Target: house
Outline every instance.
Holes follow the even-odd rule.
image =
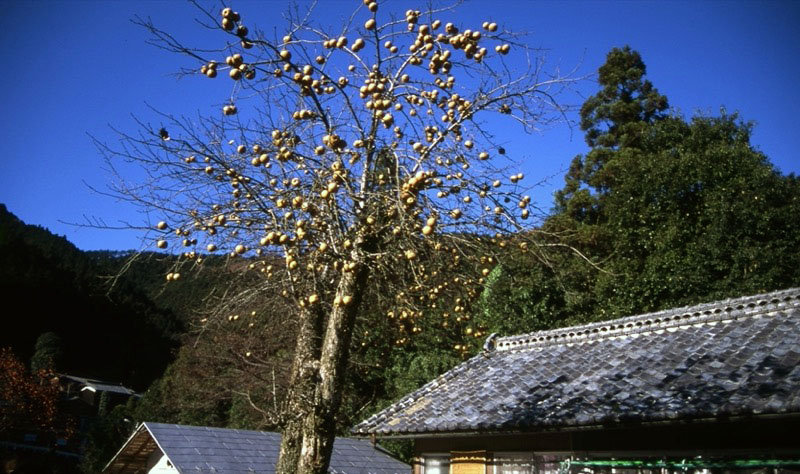
[[[57,465],[67,470],[72,469],[79,463],[88,443],[88,432],[99,417],[117,405],[125,403],[131,397],[137,398],[141,396],[133,390],[116,383],[66,374],[48,374],[46,379],[41,379],[39,383],[58,387],[58,421],[54,422],[58,429],[43,429],[31,423],[26,427],[5,432],[0,444],[0,466],[7,462],[13,462],[19,472],[35,470],[42,465],[52,466]]]
[[[414,473],[481,473],[616,472],[673,472],[714,468],[722,471],[737,468],[781,470],[800,466],[800,288],[774,292],[579,326],[487,340],[483,351],[353,428],[354,435],[384,438],[412,438],[415,450]]]
[[[281,437],[280,433],[190,426],[146,422],[141,424],[105,468],[103,473],[146,473],[151,474],[176,473],[224,473],[228,474],[247,473],[273,473],[278,457]],[[382,449],[366,440],[345,438],[337,438],[334,443],[329,472],[333,474],[408,474],[412,467],[395,459]]]
[[[107,403],[111,405],[104,408],[110,408],[117,404],[124,403],[131,397],[141,397],[134,390],[115,383],[88,378],[65,374],[59,374],[57,377],[62,391],[68,399],[78,399],[82,401],[87,405],[94,408],[95,413],[99,407],[102,397],[107,397]]]
[[[140,398],[141,395],[133,390],[122,385],[111,382],[65,374],[56,374],[54,380],[60,387],[63,412],[72,418],[76,423],[77,435],[74,439],[82,444],[79,451],[85,449],[86,436],[90,427],[98,418],[118,405],[126,403],[129,398]]]
[[[98,420],[102,416],[118,405],[126,403],[130,398],[138,398],[142,396],[133,390],[120,384],[112,382],[66,374],[56,374],[53,381],[59,384],[61,399],[61,411],[72,420],[76,431],[65,447],[69,450],[81,455],[86,449],[88,441],[88,434],[91,428]]]

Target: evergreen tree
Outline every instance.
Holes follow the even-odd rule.
[[[581,109],[581,127],[586,133],[587,144],[593,148],[599,147],[612,148],[636,146],[644,128],[663,116],[668,107],[667,98],[659,93],[649,80],[645,80],[646,67],[639,53],[627,46],[623,48],[614,48],[607,56],[606,63],[599,69],[598,81],[602,89],[584,103]]]
[[[800,212],[800,187],[795,176],[782,176],[750,142],[752,125],[724,112],[718,117],[694,117],[690,123],[674,116],[649,127],[639,150],[622,153],[616,159],[622,176],[605,200],[606,223],[602,225],[614,243],[607,267],[611,273],[598,276],[596,288],[599,300],[618,315],[726,297],[785,288],[800,283],[800,259],[793,249],[800,248],[800,236],[795,221]]]
[[[628,48],[613,50],[600,72],[601,91],[582,106],[582,124],[592,151],[574,160],[563,189],[557,195],[556,212],[544,224],[545,233],[559,235],[563,253],[552,255],[549,267],[521,256],[510,258],[488,278],[477,318],[492,331],[507,333],[622,316],[722,298],[786,288],[800,284],[800,257],[794,249],[800,248],[800,235],[795,220],[800,213],[800,184],[794,175],[782,176],[750,142],[752,125],[723,110],[719,117],[697,116],[690,120],[662,113],[668,103],[644,77],[645,67],[639,55]]]
[[[63,354],[61,338],[55,332],[47,332],[40,335],[37,340],[35,346],[35,351],[31,359],[31,370],[34,374],[40,371],[57,371]]]
[[[664,116],[668,106],[667,98],[659,93],[649,80],[645,80],[646,67],[639,53],[627,47],[614,49],[607,55],[606,63],[598,70],[598,82],[602,89],[586,101],[581,108],[581,129],[586,132],[586,142],[592,148],[586,156],[579,155],[574,158],[565,179],[567,184],[556,196],[556,203],[559,210],[579,222],[595,222],[602,218],[598,207],[600,201],[619,177],[611,165],[615,157],[621,149],[638,147],[647,127]]]

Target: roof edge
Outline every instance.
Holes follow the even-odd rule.
[[[712,417],[665,419],[636,422],[628,422],[612,426],[604,424],[595,424],[554,427],[530,428],[532,429],[484,430],[439,431],[391,433],[382,433],[378,432],[357,435],[361,437],[375,436],[380,439],[403,439],[468,437],[478,434],[482,436],[514,436],[524,434],[533,435],[547,433],[578,432],[597,430],[609,430],[626,429],[634,427],[655,427],[665,425],[697,425],[724,422],[753,421],[762,421],[775,419],[800,418],[800,412],[786,412],[784,413],[766,413]]]
[[[494,341],[495,350],[500,351],[518,350],[544,346],[578,343],[635,334],[641,335],[664,330],[749,317],[800,305],[800,287],[767,293],[670,309],[606,321],[499,338]]]
[[[134,439],[137,436],[144,431],[148,431],[148,436],[149,434],[152,438],[152,434],[144,427],[145,423],[141,422],[133,431],[126,441],[122,446],[106,464],[100,472],[106,472],[119,456],[129,445]]]
[[[148,433],[158,448],[160,450],[177,472],[181,473],[182,471],[178,466],[169,456],[166,450],[162,446],[158,439],[153,433],[150,426],[153,422],[142,422],[142,424],[146,429]],[[164,424],[166,425],[181,426],[183,425],[171,424]]]

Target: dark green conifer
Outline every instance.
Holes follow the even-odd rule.
[[[581,109],[581,129],[586,132],[585,140],[591,148],[589,154],[575,156],[565,178],[566,186],[556,194],[556,203],[559,209],[579,222],[596,222],[602,218],[599,208],[604,194],[608,192],[617,177],[611,163],[621,150],[640,146],[643,135],[649,125],[664,117],[668,106],[667,98],[659,93],[649,80],[645,79],[646,67],[639,53],[626,46],[622,48],[614,48],[607,56],[606,63],[599,69],[598,80],[601,90],[586,100]]]

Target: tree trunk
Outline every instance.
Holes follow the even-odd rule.
[[[319,369],[319,379],[315,392],[313,416],[307,416],[303,428],[303,438],[301,455],[296,472],[306,474],[326,474],[327,472],[335,438],[336,418],[340,404],[343,385],[348,362],[349,351],[355,319],[360,301],[360,294],[369,272],[363,263],[351,273],[343,273],[337,289],[337,297],[352,296],[351,304],[335,306],[330,314],[321,351]]]
[[[276,474],[288,474],[295,473],[300,456],[303,436],[303,423],[306,417],[313,409],[313,395],[318,379],[318,364],[321,348],[323,313],[307,307],[300,312],[300,323],[293,363],[289,388],[282,410],[283,421],[281,446],[278,461],[276,467]]]
[[[347,365],[354,323],[360,301],[361,290],[369,273],[366,265],[360,264],[351,272],[343,273],[337,285],[336,296],[340,298],[347,296],[353,297],[351,303],[334,306],[329,315],[321,346],[318,339],[313,341],[309,338],[298,337],[298,349],[293,366],[293,374],[297,373],[297,381],[294,377],[286,406],[288,417],[284,428],[280,456],[276,470],[276,474],[327,474],[335,436],[336,422]],[[314,348],[300,347],[304,338]],[[312,359],[314,351],[318,357]]]

